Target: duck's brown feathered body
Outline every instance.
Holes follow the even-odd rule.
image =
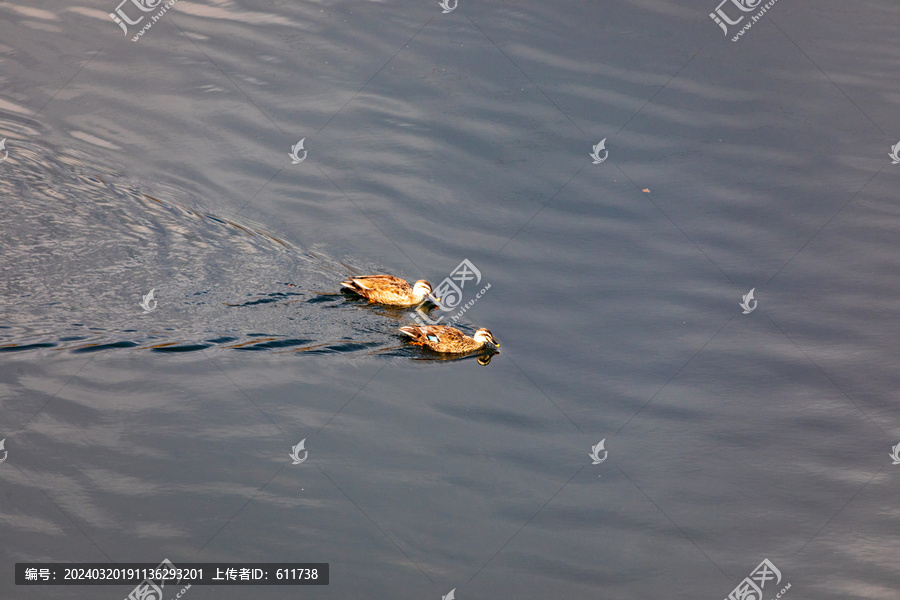
[[[340,283],[342,287],[367,299],[372,302],[393,306],[411,306],[419,304],[431,293],[431,286],[426,280],[418,280],[413,287],[405,280],[389,275],[373,275],[369,276],[352,277]]]
[[[410,338],[411,343],[427,347],[437,352],[459,354],[468,353],[487,348],[496,348],[500,345],[493,337],[489,330],[482,328],[476,331],[474,337],[468,337],[460,330],[447,326],[407,326],[399,328],[401,332]]]

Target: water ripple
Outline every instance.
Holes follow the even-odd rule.
[[[320,249],[304,250],[257,225],[221,217],[204,210],[202,201],[172,187],[140,185],[113,168],[94,165],[89,158],[72,151],[60,152],[18,140],[10,176],[0,182],[0,193],[11,199],[0,206],[4,242],[0,250],[0,276],[5,291],[0,299],[0,352],[68,351],[74,353],[132,350],[179,353],[215,348],[248,351],[291,351],[297,353],[341,353],[370,351],[397,345],[396,327],[409,322],[407,311],[381,310],[361,302],[349,302],[337,292],[337,282],[347,274],[346,259],[339,261]],[[140,302],[153,289],[154,293],[145,310]]]

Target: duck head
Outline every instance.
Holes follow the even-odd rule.
[[[485,328],[480,328],[475,333],[473,337],[474,341],[482,343],[486,348],[499,348],[500,344],[493,336],[489,330]]]
[[[430,283],[425,280],[419,280],[415,282],[413,289],[413,296],[420,302],[427,298],[431,295],[432,291],[432,287]],[[437,300],[440,301],[439,297]]]

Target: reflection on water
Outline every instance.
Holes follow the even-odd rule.
[[[127,180],[119,172],[91,164],[90,159],[71,152],[55,153],[32,144],[18,145],[16,169],[0,183],[0,194],[9,199],[0,205],[4,234],[0,255],[4,293],[0,298],[0,352],[63,350],[79,353],[129,349],[174,353],[216,348],[233,350],[309,353],[384,352],[392,355],[417,356],[416,350],[397,345],[396,327],[412,322],[407,312],[348,300],[341,294],[331,292],[351,267],[319,250],[304,250],[258,226],[202,211],[202,201],[191,201],[178,189],[153,189]]]
[[[459,361],[473,359],[480,365],[485,366],[489,365],[492,359],[499,351],[489,349],[481,350],[465,355],[448,355],[426,350],[422,350],[422,355],[415,357],[415,360],[428,361]]]

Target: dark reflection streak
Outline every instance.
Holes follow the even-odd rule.
[[[206,344],[191,344],[179,346],[168,345],[152,348],[152,351],[161,353],[168,352],[193,352],[208,349],[210,346]]]
[[[381,353],[396,350],[404,349],[408,346],[402,345],[396,345],[398,346],[393,346],[385,348],[378,349],[368,352],[367,355],[376,355]]]
[[[155,349],[164,348],[176,345],[180,342],[169,342],[148,346],[144,346],[138,349],[151,349],[149,350]]]
[[[299,348],[295,348],[287,350],[277,351],[274,353],[280,354],[287,353],[304,352],[313,350],[319,348],[328,346],[332,344],[332,342],[326,342],[326,343],[303,347]]]
[[[334,481],[323,469],[317,467],[319,470],[349,502],[355,506],[359,512],[369,520],[395,547],[428,579],[431,584],[436,583],[431,578],[381,527]]]
[[[56,343],[50,342],[44,343],[22,344],[8,344],[0,346],[0,352],[14,352],[50,348],[55,348]],[[62,339],[59,341],[66,341]]]
[[[766,317],[794,346],[830,383],[848,400],[884,435],[888,435],[869,414],[848,394],[809,356],[786,331],[767,314],[763,313]]]
[[[197,550],[197,555],[226,528],[246,507],[269,483],[282,472],[287,465],[283,464],[269,480],[261,486],[227,522],[202,546]]]
[[[33,481],[24,470],[16,466],[16,467],[31,483],[35,488],[41,491],[44,495],[74,527],[91,542],[106,558],[110,564],[117,564],[83,529],[79,526],[77,522],[70,517],[53,499],[47,492]]]
[[[66,348],[68,350],[74,353],[78,353],[97,352],[105,350],[127,348],[133,348],[138,345],[136,342],[122,341],[117,342],[101,343],[94,343],[78,346]]]
[[[227,224],[242,230],[246,233],[252,237],[255,235],[250,231],[245,228],[230,221],[226,221],[226,225]]]
[[[466,581],[466,585],[470,582],[497,556],[513,539],[517,537],[520,532],[533,521],[536,516],[553,500],[558,496],[561,491],[586,467],[582,465],[542,506],[523,524],[519,528],[470,578]]]
[[[618,470],[638,489],[644,497],[656,507],[659,512],[665,516],[667,520],[675,526],[688,541],[693,545],[728,579],[730,578],[728,574],[707,554],[703,550],[664,510],[651,498],[636,483],[622,468],[617,466]]]
[[[267,342],[275,340],[279,338],[271,337],[264,337],[262,338],[258,338],[248,341],[236,344],[230,346],[226,346],[226,348],[237,349],[256,344],[260,342]]]

